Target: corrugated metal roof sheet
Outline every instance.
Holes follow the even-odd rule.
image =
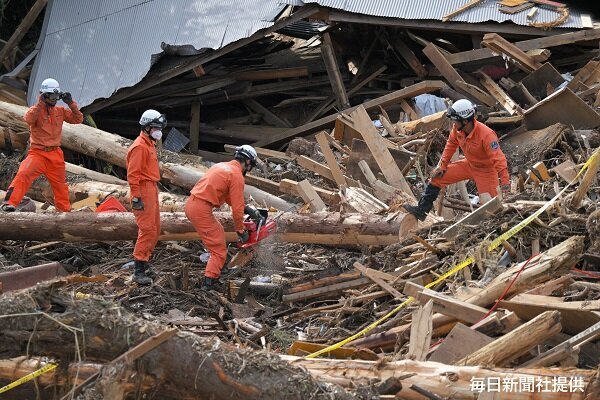
[[[59,81],[62,90],[71,92],[81,107],[90,104],[97,98],[109,97],[120,88],[135,85],[146,75],[151,66],[151,55],[161,52],[161,42],[174,45],[191,44],[197,49],[206,48],[218,49],[228,44],[251,35],[259,29],[271,26],[274,22],[263,20],[280,6],[281,0],[240,0],[236,1],[210,0],[180,0],[176,1],[152,0],[52,0],[47,8],[45,37],[35,63],[28,98],[30,105],[35,101],[41,81],[47,77],[53,77]]]
[[[468,0],[344,0],[284,0],[289,4],[298,5],[314,3],[324,6],[349,12],[375,16],[420,20],[441,20],[442,17],[468,3]],[[500,22],[510,21],[519,25],[529,25],[526,17],[528,10],[513,14],[507,14],[500,12],[497,0],[484,0],[482,3],[458,15],[451,20],[455,22],[479,23],[491,21]],[[580,12],[569,8],[570,14],[566,22],[559,27],[563,28],[584,28]],[[549,9],[538,6],[538,12],[534,22],[549,22],[557,19],[558,13]]]

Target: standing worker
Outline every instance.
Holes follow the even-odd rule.
[[[231,206],[234,226],[239,238],[240,242],[245,243],[249,238],[249,233],[244,229],[243,220],[244,212],[254,218],[259,217],[255,215],[256,209],[244,205],[244,177],[257,163],[257,152],[252,146],[243,145],[235,149],[234,160],[213,165],[195,185],[185,205],[185,214],[195,228],[210,256],[205,271],[205,276],[202,286],[202,290],[212,290],[219,277],[227,256],[224,228],[213,214],[213,209],[220,207],[225,203]]]
[[[486,193],[492,197],[496,197],[499,178],[501,183],[502,195],[507,196],[510,191],[510,183],[506,158],[499,145],[496,133],[489,127],[475,119],[475,106],[468,100],[462,99],[455,102],[447,111],[447,117],[452,120],[453,125],[439,164],[431,173],[432,178],[426,186],[417,206],[405,205],[405,209],[419,220],[424,221],[428,212],[432,209],[441,189],[447,185],[469,179],[474,179],[480,198]],[[465,158],[451,162],[452,157],[459,146]]]
[[[150,285],[152,281],[148,274],[148,262],[158,241],[160,230],[160,213],[158,199],[158,189],[157,184],[160,179],[160,173],[156,146],[156,142],[162,138],[162,130],[167,125],[166,116],[150,108],[144,112],[140,119],[141,132],[129,148],[127,154],[127,179],[130,187],[131,205],[138,228],[138,234],[133,253],[134,259],[134,273],[133,280],[141,285]]]
[[[30,147],[26,158],[20,165],[18,172],[9,187],[0,209],[7,212],[14,211],[35,179],[43,174],[48,180],[51,186],[54,197],[54,204],[57,211],[67,212],[71,210],[68,187],[66,183],[66,176],[64,156],[60,147],[63,121],[73,124],[80,124],[83,120],[83,115],[69,92],[61,92],[59,84],[55,79],[47,78],[42,83],[37,103],[25,112],[24,119],[30,129]],[[60,99],[70,108],[56,107],[56,103]]]

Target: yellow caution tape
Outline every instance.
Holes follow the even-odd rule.
[[[26,375],[11,383],[1,388],[0,389],[0,394],[8,391],[39,376],[56,368],[57,368],[58,364],[50,363],[39,369],[31,373]]]
[[[600,156],[600,149],[598,149],[586,162],[573,180],[551,199],[538,210],[515,226],[499,236],[488,247],[488,251],[492,251],[501,245],[503,241],[510,239],[533,221],[554,203],[581,175],[591,164],[596,157]],[[339,342],[310,354],[305,358],[314,358],[337,349],[351,342],[364,335],[395,314],[413,302],[415,299],[409,296],[409,298],[392,310],[359,332]],[[424,286],[428,288],[435,286],[466,267],[470,265],[476,260],[470,255],[468,258],[453,267],[434,281]]]

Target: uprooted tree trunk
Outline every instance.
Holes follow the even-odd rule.
[[[117,166],[126,167],[126,157],[127,149],[132,141],[117,135],[84,125],[72,125],[64,122],[63,127],[61,145],[65,148],[83,154],[106,161]],[[4,148],[7,141],[11,142],[13,147],[17,149],[24,149],[29,135],[29,130],[22,118],[28,108],[0,101],[0,148]],[[168,183],[190,190],[203,175],[206,168],[199,164],[190,164],[189,160],[183,162],[177,154],[163,150],[160,165],[162,179]],[[253,197],[257,201],[282,210],[290,209],[292,204],[254,187],[246,185],[245,195]]]
[[[31,356],[42,355],[55,358],[66,372],[71,361],[78,360],[77,354],[87,361],[106,363],[113,360],[144,340],[167,328],[138,318],[110,302],[100,299],[77,300],[57,290],[61,282],[39,286],[27,291],[0,295],[0,307],[3,311],[2,324],[0,330],[0,354],[7,358],[22,356],[26,354]],[[157,398],[269,399],[306,399],[317,394],[325,394],[331,398],[349,398],[341,388],[330,386],[328,390],[303,370],[292,366],[275,355],[249,350],[236,348],[217,339],[204,338],[191,333],[181,332],[137,359],[135,368],[143,375],[153,376],[155,380],[144,380],[140,386],[153,385],[146,393],[162,393]],[[100,381],[90,387],[106,398]],[[68,391],[70,387],[61,387],[62,394]]]
[[[0,225],[0,240],[73,241],[108,241],[129,240],[137,238],[137,227],[132,213],[24,213],[17,212],[3,215],[3,219]],[[277,220],[277,231],[273,236],[273,241],[293,243],[308,243],[332,245],[369,245],[382,246],[396,243],[399,224],[398,220],[387,221],[387,216],[368,214],[346,214],[322,212],[311,214],[302,214],[282,213]],[[196,240],[198,237],[192,225],[183,213],[161,213],[161,240]],[[230,212],[218,212],[214,214],[224,226],[227,240],[233,241],[237,240]]]

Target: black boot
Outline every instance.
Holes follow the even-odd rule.
[[[146,262],[144,261],[135,260],[134,263],[134,272],[133,281],[139,284],[140,285],[150,285],[152,282],[151,278],[147,276],[145,272],[146,268]]]
[[[433,204],[437,198],[441,189],[431,184],[427,184],[417,206],[408,205],[404,205],[404,207],[408,212],[416,217],[419,221],[424,221],[427,215],[431,210],[433,208]]]
[[[14,212],[16,209],[16,207],[8,203],[4,203],[0,206],[0,210],[6,212]]]
[[[204,277],[204,278],[203,282],[201,286],[201,290],[208,291],[217,289],[216,288],[216,283],[218,282],[218,278],[216,278]]]

